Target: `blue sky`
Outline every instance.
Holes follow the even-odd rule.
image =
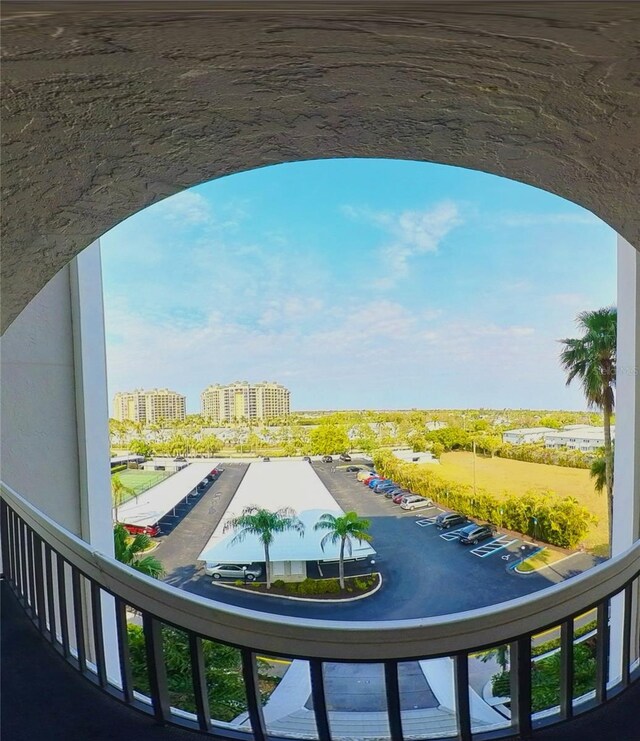
[[[566,389],[558,361],[558,338],[574,336],[576,313],[616,303],[615,233],[591,213],[551,194],[503,178],[442,165],[386,160],[323,160],[280,165],[225,177],[180,193],[134,215],[102,237],[109,391],[168,386],[187,395],[188,411],[199,411],[199,392],[210,383],[274,380],[290,387],[293,409],[506,407],[584,409],[579,387]]]

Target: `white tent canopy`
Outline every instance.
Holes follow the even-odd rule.
[[[240,543],[231,544],[235,534],[232,530],[224,532],[225,523],[231,518],[240,514],[244,508],[253,505],[273,512],[287,506],[292,509],[305,526],[305,532],[303,537],[293,530],[276,534],[270,549],[270,561],[326,561],[339,559],[340,544],[326,543],[324,551],[319,544],[327,531],[314,531],[314,526],[325,512],[341,517],[344,513],[317,475],[309,463],[301,461],[276,461],[251,464],[240,485],[237,492],[211,537],[199,556],[199,560],[211,563],[250,563],[264,561],[264,548],[256,535],[249,535]],[[375,555],[375,551],[369,543],[353,541],[351,558],[362,558]]]
[[[215,468],[219,465],[219,461],[211,461],[204,463],[193,463],[150,489],[120,506],[117,513],[117,520],[122,523],[139,526],[150,526],[156,523],[176,506]]]

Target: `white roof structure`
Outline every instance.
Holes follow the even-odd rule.
[[[533,428],[521,428],[505,430],[502,434],[517,435],[525,435],[534,434],[551,433],[556,431],[555,429],[547,427],[535,427]]]
[[[203,463],[193,463],[145,492],[123,504],[118,509],[118,521],[128,525],[147,526],[154,525],[183,500],[220,462],[209,462]]]
[[[250,563],[264,561],[264,549],[257,536],[249,535],[240,543],[230,544],[235,534],[232,530],[224,532],[225,523],[232,517],[239,515],[244,508],[252,505],[273,511],[286,507],[291,507],[306,527],[303,538],[294,530],[276,534],[270,549],[270,561],[329,561],[339,559],[339,544],[333,545],[327,542],[324,552],[319,544],[327,531],[314,531],[314,526],[322,514],[329,513],[340,517],[344,513],[308,462],[301,461],[253,462],[247,471],[234,497],[210,539],[197,559],[213,563]],[[376,551],[368,543],[353,541],[351,558],[361,558],[375,555]]]
[[[124,455],[111,457],[110,460],[111,466],[131,462],[142,462],[145,460],[145,456],[131,454],[132,455]]]

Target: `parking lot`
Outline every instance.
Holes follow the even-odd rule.
[[[526,539],[501,532],[475,546],[463,546],[455,534],[461,525],[442,532],[435,526],[434,519],[443,509],[434,507],[409,512],[357,481],[355,473],[347,473],[339,463],[313,462],[314,470],[345,512],[352,510],[371,521],[372,544],[377,552],[373,568],[383,574],[383,586],[377,594],[360,601],[341,604],[306,603],[242,593],[218,587],[195,568],[194,555],[212,530],[242,477],[244,465],[231,466],[194,509],[188,513],[171,534],[165,537],[157,553],[167,568],[166,581],[186,590],[240,606],[298,616],[361,620],[420,618],[482,607],[534,592],[593,566],[593,559],[584,553],[572,557],[564,568],[524,576],[513,573],[512,566],[539,546]],[[372,568],[368,562],[349,565],[349,572],[365,572]],[[320,575],[333,576],[337,566],[322,566]],[[201,516],[206,513],[206,526]]]

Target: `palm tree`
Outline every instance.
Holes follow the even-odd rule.
[[[148,535],[140,533],[132,537],[122,524],[116,523],[114,527],[114,542],[115,558],[122,563],[146,575],[156,579],[163,575],[164,569],[161,562],[152,555],[142,556],[140,555],[150,547],[151,539]]]
[[[118,520],[118,509],[125,499],[126,495],[131,495],[135,493],[133,489],[125,485],[118,474],[114,474],[111,478],[112,497],[114,506],[114,520]]]
[[[606,459],[603,452],[599,453],[598,457],[594,458],[590,466],[590,476],[594,483],[594,488],[599,494],[606,488]]]
[[[339,566],[339,578],[341,590],[345,588],[344,575],[344,556],[346,551],[349,557],[352,552],[352,539],[357,540],[360,544],[364,541],[369,542],[373,539],[367,531],[371,525],[369,520],[359,518],[356,512],[351,511],[342,516],[337,517],[327,513],[323,514],[315,525],[313,530],[328,530],[327,534],[323,537],[320,544],[323,552],[327,543],[335,544],[340,543]]]
[[[613,449],[611,437],[611,419],[615,402],[614,391],[616,376],[617,311],[614,306],[597,310],[581,312],[576,319],[578,326],[583,332],[582,338],[560,340],[565,346],[560,355],[561,365],[567,372],[567,386],[576,378],[580,380],[588,405],[602,410],[604,423],[605,484],[608,500],[609,524],[609,542],[611,543],[613,516]]]
[[[243,509],[241,514],[226,521],[222,532],[230,530],[239,530],[231,540],[230,544],[240,543],[249,535],[256,535],[264,547],[267,589],[271,588],[270,554],[269,549],[277,533],[294,530],[302,537],[304,536],[304,525],[297,517],[295,511],[288,507],[282,508],[274,512],[260,508],[255,505],[250,505]]]

